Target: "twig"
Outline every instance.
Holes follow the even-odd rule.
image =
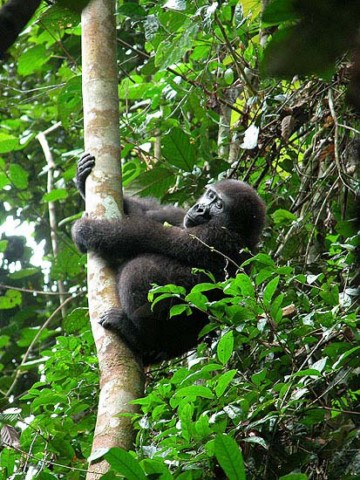
[[[26,288],[11,286],[13,285],[0,284],[0,289],[9,289],[19,291],[25,293],[30,293],[34,295],[46,295],[59,296],[60,294],[59,292],[55,292],[47,291],[49,292],[39,290],[27,289]],[[63,295],[73,295],[72,293],[68,292],[63,292]]]
[[[339,177],[344,186],[350,190],[355,194],[357,193],[346,181],[343,176],[340,160],[339,151],[339,143],[338,139],[339,135],[338,130],[339,130],[339,126],[335,109],[334,104],[333,93],[331,88],[329,88],[328,95],[328,101],[329,107],[334,123],[334,154],[335,162],[338,172]]]
[[[60,127],[61,122],[58,122],[46,130],[38,134],[36,138],[37,138],[42,148],[47,164],[48,168],[47,191],[49,194],[53,190],[54,172],[56,166],[46,136],[48,134]],[[58,248],[57,229],[56,207],[55,202],[49,200],[48,205],[49,213],[50,233],[51,243],[54,257],[56,258],[59,252]],[[62,280],[59,279],[57,282],[61,305],[65,306],[65,289]],[[62,307],[62,317],[64,318],[66,314],[66,309]]]

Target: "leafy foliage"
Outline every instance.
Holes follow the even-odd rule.
[[[359,119],[344,101],[351,67],[348,61],[334,65],[332,54],[321,59],[336,72],[322,80],[311,78],[286,82],[259,78],[259,64],[264,56],[263,45],[271,25],[279,34],[296,29],[302,20],[292,3],[273,1],[262,24],[260,1],[196,2],[177,1],[155,2],[119,2],[117,12],[123,179],[127,192],[155,196],[165,202],[189,205],[207,183],[224,175],[243,179],[256,187],[268,206],[268,224],[259,253],[240,268],[237,276],[217,285],[212,278],[188,292],[174,286],[157,286],[151,294],[155,302],[174,294],[183,301],[171,310],[171,322],[181,311],[207,311],[211,321],[195,354],[149,370],[146,396],[137,401],[140,411],[134,418],[138,438],[133,453],[114,449],[104,453],[113,469],[103,478],[220,479],[344,479],[358,476],[359,412],[358,250],[356,191],[359,183]],[[0,222],[3,234],[0,243],[0,376],[2,442],[0,478],[84,479],[95,420],[98,379],[96,356],[87,321],[84,258],[77,253],[69,237],[70,224],[83,208],[74,186],[75,161],[82,149],[80,17],[58,4],[42,6],[30,27],[19,38],[0,70]],[[37,136],[44,131],[55,163],[52,188],[47,188],[49,168]],[[54,254],[48,217],[49,204],[55,208],[57,219],[57,248]],[[221,301],[209,302],[207,293],[216,288],[225,292]],[[304,65],[305,57],[292,56],[298,63],[283,61],[292,68]],[[41,263],[32,253],[43,248]],[[59,280],[65,293],[59,303]],[[313,12],[314,23],[325,20]],[[13,232],[12,223],[19,223],[21,230]]]

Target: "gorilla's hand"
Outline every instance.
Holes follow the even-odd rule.
[[[95,164],[95,157],[89,153],[84,153],[78,162],[77,168],[76,179],[76,185],[81,195],[85,200],[85,183],[87,178],[91,172]]]

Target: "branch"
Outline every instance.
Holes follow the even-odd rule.
[[[42,148],[47,164],[48,170],[47,189],[47,193],[50,193],[53,189],[53,185],[54,171],[56,167],[46,136],[48,134],[52,132],[61,126],[61,122],[58,122],[45,131],[39,133],[36,137]],[[53,254],[55,260],[58,256],[59,249],[58,248],[57,227],[56,206],[55,202],[51,201],[48,204],[49,213],[50,235]],[[60,303],[62,306],[62,318],[66,317],[65,300],[65,289],[62,279],[57,281],[58,290],[60,297]]]

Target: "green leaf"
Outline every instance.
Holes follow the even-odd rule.
[[[40,269],[35,267],[27,267],[29,268],[24,268],[18,271],[12,272],[14,273],[9,274],[9,278],[18,280],[19,279],[26,278],[34,275],[40,272]]]
[[[230,370],[225,373],[221,375],[220,376],[217,380],[217,386],[215,387],[215,391],[216,395],[218,398],[222,396],[230,383],[237,373],[237,370]]]
[[[212,399],[214,396],[210,389],[206,387],[202,386],[187,386],[189,387],[185,387],[181,388],[175,392],[174,396],[177,397],[201,397],[205,398]]]
[[[245,274],[238,274],[234,279],[230,281],[228,285],[224,289],[224,293],[231,295],[239,295],[239,293],[246,298],[254,298],[255,294],[254,286],[251,279]]]
[[[173,477],[169,471],[167,466],[164,460],[157,458],[147,458],[142,461],[142,465],[149,479],[150,480],[152,478],[162,480],[173,480]]]
[[[271,216],[273,219],[275,224],[279,224],[284,225],[290,224],[295,221],[297,220],[297,216],[292,213],[284,209],[277,209]]]
[[[299,473],[293,473],[283,476],[280,477],[279,480],[308,480],[309,477],[305,474]]]
[[[208,301],[207,297],[199,292],[192,291],[185,297],[186,301],[190,303],[196,307],[202,310],[206,310],[207,308]]]
[[[265,379],[267,375],[267,371],[268,370],[264,369],[263,370],[259,372],[254,374],[251,376],[251,380],[257,387],[260,386],[264,379]]]
[[[170,164],[188,172],[192,171],[196,161],[196,154],[195,149],[192,143],[190,143],[190,137],[184,133],[180,128],[173,128],[168,135],[166,135],[163,139],[162,153],[164,157]]]
[[[185,312],[186,312],[187,316],[191,314],[191,310],[189,306],[186,304],[178,304],[180,305],[175,305],[171,307],[170,312],[170,318],[180,315]]]
[[[78,332],[84,328],[89,325],[88,308],[77,308],[73,310],[73,311],[66,315],[63,321],[63,327],[66,333],[72,334]]]
[[[229,330],[226,334],[221,337],[217,346],[217,355],[220,362],[224,365],[225,365],[230,358],[233,352],[234,344],[233,332]]]
[[[7,153],[19,149],[19,142],[18,138],[12,135],[2,132],[0,132],[0,153]],[[6,185],[10,182],[8,181],[6,184],[6,176],[5,178],[0,180],[1,187]]]
[[[130,183],[128,190],[135,195],[144,196],[153,196],[158,198],[162,197],[167,190],[174,184],[174,172],[169,169],[158,166],[152,169],[137,176],[135,180]]]
[[[246,480],[245,470],[244,466],[243,457],[240,449],[234,439],[229,436],[225,434],[218,434],[215,439],[215,455],[220,465],[224,471],[226,476],[227,476],[228,480]]]
[[[51,55],[51,51],[46,49],[45,45],[38,45],[27,49],[18,59],[17,66],[18,74],[24,76],[30,75],[38,70],[49,60]]]
[[[305,369],[300,371],[293,374],[292,373],[292,377],[300,377],[311,376],[315,376],[317,377],[321,376],[321,372],[315,369],[309,368],[310,369]]]
[[[169,40],[167,39],[161,42],[156,51],[155,60],[155,65],[159,67],[163,70],[177,63],[187,52],[192,46],[193,37],[195,36],[198,31],[198,24],[187,21],[184,25],[184,32],[174,40]]]
[[[1,476],[1,473],[6,473],[8,479],[11,478],[14,472],[15,466],[16,457],[15,456],[15,450],[11,448],[3,448],[0,454],[0,463],[1,467],[0,474]],[[4,476],[0,478],[5,480],[5,476]]]
[[[11,180],[11,181],[16,188],[20,190],[23,190],[28,188],[28,174],[20,165],[13,163],[10,165],[9,172],[9,176]]]
[[[357,346],[350,349],[341,355],[340,356],[338,360],[332,365],[332,367],[334,370],[340,366],[344,361],[346,359],[354,353],[359,351],[360,350],[360,346]]]
[[[137,460],[128,452],[118,447],[111,448],[105,455],[105,458],[110,464],[115,471],[125,476],[126,480],[146,480],[146,477],[144,473]]]
[[[58,111],[58,115],[62,123],[65,127],[69,127],[74,118],[77,118],[82,111],[82,81],[81,76],[75,76],[69,80],[59,93],[57,107]]]
[[[280,278],[281,277],[277,276],[271,280],[267,285],[264,290],[263,295],[263,300],[266,307],[269,307],[273,296],[276,290],[279,283]]]
[[[63,189],[55,189],[50,192],[43,195],[42,200],[42,201],[47,202],[53,202],[59,200],[65,199],[68,197],[68,193],[67,190]]]
[[[133,18],[134,17],[145,17],[146,15],[146,11],[139,5],[135,3],[130,3],[128,2],[118,7],[117,12],[118,15],[122,15]]]
[[[21,305],[22,301],[22,295],[20,291],[12,290],[7,290],[5,294],[6,295],[1,296],[0,299],[0,310],[4,310],[11,309],[19,305]]]

